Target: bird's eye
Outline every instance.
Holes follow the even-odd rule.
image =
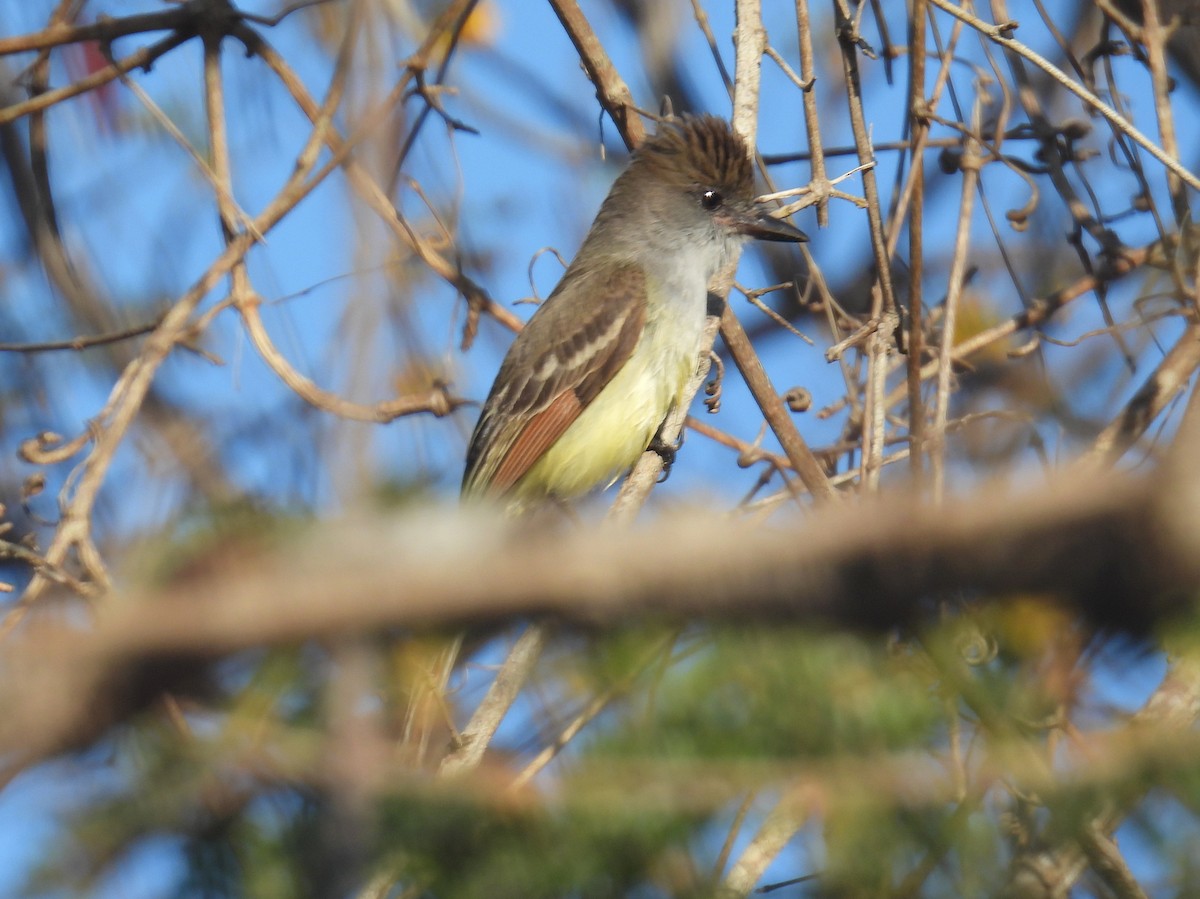
[[[705,191],[702,196],[701,202],[703,207],[707,210],[713,210],[720,206],[723,201],[723,197],[718,191],[709,189]]]

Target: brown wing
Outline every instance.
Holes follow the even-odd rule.
[[[633,352],[645,324],[645,278],[639,268],[622,266],[602,276],[593,271],[577,272],[569,270],[552,295],[544,302],[511,346],[486,402],[469,447],[462,488],[464,495],[499,495],[512,488],[545,453],[604,388]]]

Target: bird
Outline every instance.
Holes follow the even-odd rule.
[[[710,114],[667,118],[636,150],[604,200],[578,252],[554,289],[514,340],[493,383],[469,443],[461,489],[464,499],[498,502],[514,513],[550,501],[565,502],[612,483],[651,446],[667,414],[678,404],[701,354],[709,282],[750,238],[799,243],[808,239],[798,228],[771,215],[771,207],[755,200],[751,151],[725,120]]]

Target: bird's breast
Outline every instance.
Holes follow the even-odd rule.
[[[530,471],[520,487],[547,492],[566,498],[588,491],[595,485],[610,482],[634,464],[649,444],[670,409],[680,402],[684,388],[697,366],[707,307],[706,281],[695,277],[669,285],[648,273],[647,288],[651,293],[647,306],[644,330],[628,360],[580,415]]]

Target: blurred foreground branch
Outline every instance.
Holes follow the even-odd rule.
[[[0,693],[0,751],[59,747],[101,689],[131,672],[215,657],[246,648],[390,628],[435,628],[496,625],[517,616],[548,615],[591,626],[624,625],[635,615],[672,618],[697,615],[738,622],[787,620],[832,623],[877,631],[913,622],[944,597],[1025,592],[1059,595],[1075,603],[1094,623],[1137,633],[1190,603],[1200,579],[1200,538],[1193,524],[1200,484],[1181,451],[1150,478],[1082,475],[1032,493],[1004,495],[992,490],[934,508],[901,496],[824,510],[816,519],[798,525],[755,529],[736,521],[690,513],[661,518],[651,529],[539,531],[478,513],[439,509],[394,520],[368,519],[324,525],[252,564],[224,566],[184,583],[108,601],[91,632],[41,623],[12,643],[5,664],[9,674]],[[58,714],[45,702],[57,696]]]

